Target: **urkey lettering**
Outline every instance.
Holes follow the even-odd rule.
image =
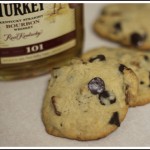
[[[14,3],[12,4],[0,4],[0,17],[3,17],[8,16],[6,17],[14,16],[23,15],[36,12],[44,10],[43,4],[42,3],[36,4],[38,3],[30,3],[32,4],[24,3]]]

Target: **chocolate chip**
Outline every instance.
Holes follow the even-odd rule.
[[[114,104],[116,102],[116,98],[114,94],[114,93],[106,91],[103,91],[99,96],[100,103],[103,105],[107,105]]]
[[[97,94],[101,94],[105,89],[105,85],[104,81],[100,78],[98,77],[93,78],[88,84],[88,87],[92,94],[96,95]]]
[[[52,96],[51,99],[52,104],[54,108],[54,111],[57,116],[61,116],[61,112],[58,111],[56,105],[56,97],[54,96]]]
[[[140,84],[143,85],[144,83],[144,81],[140,81]]]
[[[148,59],[150,58],[146,55],[144,55],[145,62],[146,61],[150,60]]]
[[[108,92],[109,91],[103,91],[101,94],[102,97],[104,98],[108,98],[110,96]]]
[[[141,35],[138,33],[132,33],[130,39],[132,45],[137,46],[141,46],[141,45],[146,38],[146,35]]]
[[[104,55],[97,55],[96,57],[92,58],[89,59],[89,63],[90,61],[91,63],[96,60],[98,59],[100,61],[105,61],[106,59]]]
[[[114,112],[109,122],[109,124],[116,125],[117,127],[121,127],[120,126],[119,113],[118,112]]]
[[[121,64],[120,63],[119,70],[119,71],[123,73],[126,68],[127,70],[127,67],[125,65]]]
[[[110,104],[114,104],[116,102],[116,98],[115,98],[111,100],[110,99]]]
[[[54,70],[60,69],[60,67],[53,67],[55,68],[51,68]]]
[[[125,90],[125,94],[126,98],[125,99],[126,105],[129,105],[130,95],[128,89],[129,89],[129,85],[126,84]]]
[[[55,75],[54,78],[57,78],[59,76]]]
[[[114,23],[114,27],[117,32],[120,32],[122,29],[120,21],[119,23],[118,21],[115,25]]]

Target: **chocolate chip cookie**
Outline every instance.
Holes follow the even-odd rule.
[[[129,103],[129,105],[133,107],[135,106],[139,106],[144,105],[150,103],[150,52],[136,51],[138,50],[130,49],[131,50],[124,48],[115,48],[101,47],[103,48],[98,48],[94,50],[92,50],[86,53],[82,56],[83,58],[84,59],[90,61],[88,62],[95,61],[99,61],[100,59],[112,58],[119,61],[124,64],[128,67],[132,69],[136,74],[138,78],[139,82],[139,91],[137,97],[133,98]]]
[[[58,69],[54,69],[50,80],[48,88],[43,105],[42,114],[42,118],[47,132],[52,135],[60,137],[85,141],[89,140],[93,140],[105,137],[114,131],[120,126],[126,115],[128,110],[128,105],[129,99],[133,97],[137,94],[138,86],[138,82],[136,77],[132,70],[114,60],[102,58],[101,56],[99,61],[84,62],[82,61],[72,64],[69,66],[65,66]]]
[[[111,5],[106,5],[102,11],[100,16],[96,21],[94,25],[94,28],[97,33],[101,36],[108,39],[115,41],[127,46],[134,47],[138,48],[142,50],[150,50],[150,28],[149,24],[150,4],[109,4]]]

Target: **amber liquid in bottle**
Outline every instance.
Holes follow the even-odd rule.
[[[74,58],[72,57],[80,56],[81,52],[82,52],[83,42],[83,5],[81,4],[77,4],[79,5],[75,5],[75,37],[76,43],[75,45],[68,49],[53,55],[49,56],[47,56],[44,58],[37,59],[35,60],[17,63],[1,63],[0,61],[0,80],[7,80],[22,79],[26,78],[33,77],[45,74],[50,72],[53,68],[58,67],[65,64],[68,60]],[[4,58],[1,56],[5,55],[5,48],[4,48],[0,46],[0,58]],[[38,6],[36,4],[34,10],[38,10],[36,7]],[[57,41],[54,40],[54,46]],[[36,47],[35,47],[32,49],[36,51]],[[58,11],[58,6],[56,6],[56,7]],[[29,51],[30,51],[29,47],[28,50]],[[1,52],[2,50],[3,52],[3,53]],[[9,59],[9,57],[6,58]],[[42,10],[42,5],[41,8]],[[54,16],[55,18],[55,13]]]

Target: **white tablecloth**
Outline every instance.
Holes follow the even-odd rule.
[[[131,147],[142,146],[150,146],[150,104],[142,107],[130,108],[127,116],[121,127],[115,132],[109,136],[103,139],[94,141],[86,142],[82,142],[60,138],[49,135],[45,132],[45,129],[41,119],[41,110],[43,99],[47,86],[50,75],[46,75],[44,76],[26,80],[18,81],[4,82],[0,82],[0,146],[32,146],[55,147],[59,146],[64,147],[94,147],[121,146]],[[92,48],[105,45],[114,46],[119,46],[99,38],[92,30],[92,24],[95,19],[100,11],[100,8],[104,6],[101,4],[85,4],[85,41],[84,52]]]

